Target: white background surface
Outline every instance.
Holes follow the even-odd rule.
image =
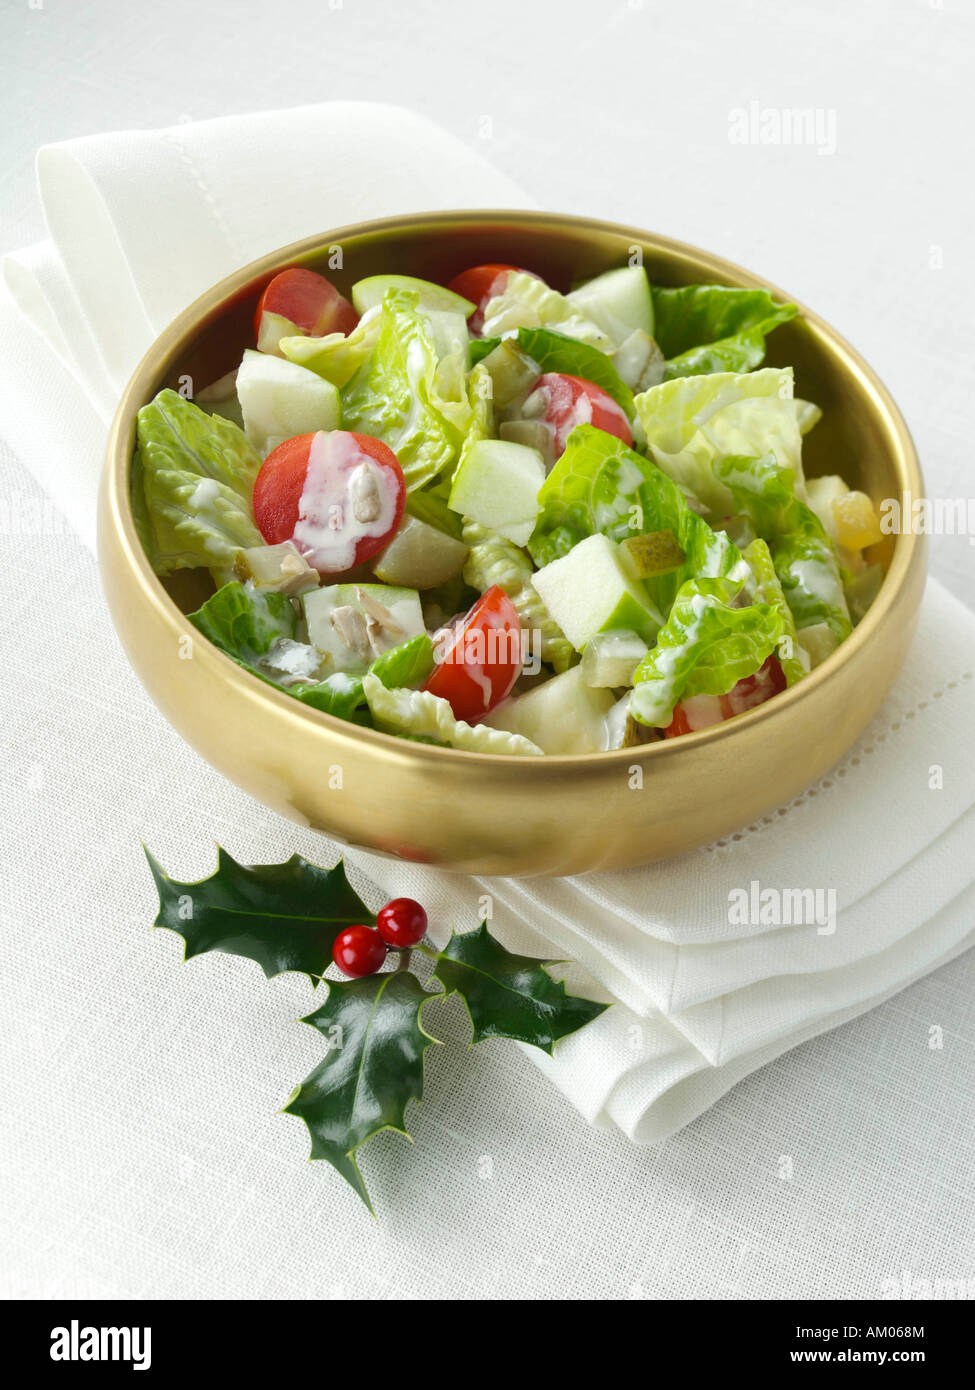
[[[878,1296],[890,1276],[973,1278],[970,1153],[975,1117],[975,951],[855,1023],[799,1049],[753,1077],[659,1151],[590,1131],[512,1047],[440,1050],[428,1063],[427,1103],[413,1122],[416,1150],[388,1135],[371,1142],[362,1162],[381,1219],[376,1225],[325,1165],[306,1166],[302,1125],[273,1113],[318,1057],[313,1036],[290,1021],[309,1006],[309,991],[290,978],[257,988],[252,964],[213,957],[177,971],[178,941],[147,933],[154,899],[136,847],[140,835],[183,878],[209,871],[214,837],[246,860],[315,852],[314,838],[273,818],[185,751],[140,690],[108,630],[92,560],[51,518],[29,535],[0,535],[0,580],[7,638],[0,757],[6,1098],[0,1159],[3,1292],[13,1296],[739,1297]],[[916,436],[932,494],[970,493],[972,319],[971,194],[958,134],[970,126],[973,25],[952,2],[827,5],[443,4],[315,3],[219,6],[3,1],[1,112],[4,251],[42,236],[31,166],[37,144],[112,127],[145,126],[332,97],[380,97],[416,107],[477,148],[547,207],[625,220],[698,243],[758,270],[818,309],[861,349],[895,393]],[[755,100],[762,108],[819,107],[835,122],[836,151],[730,143],[729,114]],[[934,539],[932,571],[973,603],[973,551],[964,537]],[[2,456],[0,494],[17,507],[34,489],[17,460]],[[252,1085],[226,1092],[226,1058],[252,1056]],[[448,1008],[442,1034],[461,1044],[466,1024]],[[927,1046],[932,1025],[945,1030],[942,1051]]]

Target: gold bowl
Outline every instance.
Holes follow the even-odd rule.
[[[898,534],[880,594],[851,637],[806,679],[761,707],[721,725],[675,739],[609,753],[531,758],[477,754],[404,741],[338,720],[264,684],[203,639],[186,618],[213,587],[204,572],[186,572],[161,581],[151,570],[133,525],[129,485],[137,412],[159,390],[188,378],[200,388],[233,368],[252,339],[253,312],[263,287],[276,272],[295,263],[322,270],[344,291],[363,276],[396,270],[444,283],[467,266],[496,261],[525,265],[560,289],[623,263],[639,248],[652,281],[667,284],[706,282],[770,289],[779,299],[793,298],[729,262],[689,246],[632,228],[571,216],[501,210],[412,215],[346,227],[288,246],[236,272],[190,306],[153,344],[124,392],[111,432],[99,508],[99,551],[103,581],[113,619],[133,666],[157,705],[187,740],[227,777],[285,816],[354,846],[459,871],[509,875],[556,875],[627,866],[675,855],[728,834],[786,802],[834,765],[865,727],[898,674],[913,632],[925,578],[924,538]],[[918,461],[905,423],[879,379],[836,331],[800,305],[801,317],[778,328],[769,341],[768,362],[795,367],[797,394],[822,406],[824,417],[803,443],[808,474],[838,473],[875,499],[924,494]]]

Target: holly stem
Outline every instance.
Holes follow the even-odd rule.
[[[422,954],[434,962],[438,961],[439,957],[439,953],[428,945],[425,940],[417,944],[412,949]]]
[[[396,968],[396,971],[404,971],[409,969],[411,954],[411,949],[408,948],[399,952]]]

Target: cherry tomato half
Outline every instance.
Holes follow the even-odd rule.
[[[540,419],[552,432],[555,459],[564,452],[569,434],[577,424],[587,423],[618,438],[626,445],[633,446],[633,435],[624,411],[608,393],[590,381],[570,375],[558,373],[546,373],[540,377],[526,404],[526,410],[532,406],[532,417]]]
[[[484,310],[490,299],[503,293],[510,272],[520,272],[520,267],[501,263],[492,263],[473,267],[463,272],[450,281],[446,288],[475,304],[475,311],[467,318],[470,332],[479,336],[483,328]]]
[[[699,695],[689,697],[675,707],[671,723],[664,731],[665,737],[674,737],[714,725],[740,714],[763,703],[786,688],[786,679],[779,659],[771,654],[757,672],[740,680],[726,695]]]
[[[352,304],[323,276],[304,268],[290,268],[276,275],[264,290],[255,313],[255,336],[258,348],[274,352],[280,337],[292,335],[320,336],[334,332],[349,334],[358,322],[358,316]],[[274,316],[285,323],[263,322],[264,313]]]
[[[456,718],[471,723],[483,718],[509,694],[523,666],[521,626],[515,606],[499,586],[488,589],[445,638],[435,644],[438,662],[424,689],[447,700]]]
[[[405,481],[396,456],[382,441],[352,432],[337,430],[297,436],[282,443],[268,454],[255,481],[253,496],[254,521],[270,546],[290,539],[321,574],[338,574],[374,556],[388,544],[401,523],[405,502]]]

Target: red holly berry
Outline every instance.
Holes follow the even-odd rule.
[[[388,945],[401,949],[410,948],[421,941],[427,930],[427,914],[419,903],[409,898],[396,898],[380,909],[377,918],[378,933]]]
[[[387,952],[386,944],[377,932],[367,925],[354,925],[342,930],[335,939],[332,952],[334,962],[347,977],[358,978],[376,973],[384,963]]]

